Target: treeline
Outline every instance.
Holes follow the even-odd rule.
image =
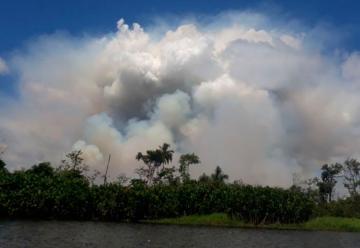
[[[324,216],[353,217],[360,218],[360,162],[355,159],[346,159],[343,163],[325,164],[321,167],[321,172],[319,177],[312,178],[304,181],[295,183],[291,188],[293,190],[302,191],[311,197],[316,204],[315,211],[316,215]],[[344,191],[342,196],[335,197],[335,193],[337,188],[339,189],[342,185],[344,190],[348,191],[346,197]]]
[[[10,172],[6,169],[5,163],[0,159],[0,217],[5,218],[75,219],[80,220],[135,221],[173,217],[197,214],[226,213],[230,216],[253,224],[282,223],[296,223],[306,221],[320,211],[319,194],[313,189],[294,187],[287,189],[245,185],[241,183],[227,183],[228,176],[222,172],[221,168],[217,167],[213,174],[209,175],[204,174],[197,180],[190,179],[189,166],[200,163],[200,159],[194,154],[181,154],[178,167],[168,165],[172,162],[173,152],[167,143],[154,150],[149,150],[144,154],[138,153],[136,158],[145,164],[137,170],[139,177],[135,179],[121,177],[116,181],[109,183],[95,183],[95,176],[90,176],[81,156],[81,151],[70,152],[57,168],[48,163],[42,163],[35,165],[29,169]]]

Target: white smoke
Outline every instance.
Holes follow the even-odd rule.
[[[4,59],[0,57],[0,75],[6,74],[9,73],[9,69]]]
[[[59,161],[64,154],[72,149],[83,149],[87,164],[102,171],[108,154],[112,156],[110,175],[115,179],[121,172],[130,175],[139,164],[135,159],[136,152],[157,147],[164,142],[170,143],[178,152],[195,152],[200,156],[202,164],[192,171],[195,177],[204,171],[209,173],[219,164],[232,179],[240,179],[248,183],[286,186],[290,184],[294,172],[310,175],[319,169],[322,163],[357,155],[360,148],[360,73],[360,56],[356,52],[342,57],[326,55],[313,44],[325,41],[314,40],[303,31],[289,33],[285,27],[265,25],[267,17],[257,14],[232,14],[230,18],[220,18],[208,24],[203,24],[193,21],[163,30],[152,26],[145,30],[137,23],[130,27],[121,19],[117,24],[117,32],[99,37],[74,38],[59,34],[42,37],[11,59],[12,70],[19,74],[20,99],[0,105],[0,142],[7,145],[6,158],[11,168],[27,167],[41,160]]]

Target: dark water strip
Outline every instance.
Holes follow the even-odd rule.
[[[9,221],[5,222],[0,222],[0,248],[33,247],[43,248],[48,247],[125,247],[129,248],[138,247],[156,247],[160,248],[167,247],[195,247],[199,248],[206,247],[236,247],[271,248],[275,247],[280,248],[312,248],[316,247],[323,248],[360,248],[360,233],[326,232],[293,231],[259,230],[230,228],[198,227],[157,225],[129,224],[92,222],[43,221]]]

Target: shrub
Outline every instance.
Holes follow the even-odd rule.
[[[203,182],[187,180],[183,183],[179,182],[170,184],[162,182],[152,185],[148,185],[140,180],[133,180],[130,185],[124,186],[114,183],[103,185],[91,185],[88,178],[83,175],[80,170],[68,169],[52,170],[48,164],[42,164],[26,171],[19,171],[12,173],[4,172],[0,174],[0,217],[25,218],[84,219],[95,219],[117,221],[123,221],[128,220],[133,221],[174,217],[197,214],[198,215],[225,212],[234,218],[238,218],[254,224],[267,223],[295,223],[307,220],[312,213],[313,201],[304,194],[298,191],[294,191],[277,188],[232,184],[227,184],[222,181],[208,180]],[[350,215],[354,212],[345,212]]]
[[[256,186],[251,186],[231,185],[231,195],[228,207],[227,212],[232,218],[240,219],[246,222],[254,224],[285,223],[296,223],[308,220],[312,214],[314,204],[311,199],[301,192],[292,191],[279,188],[275,188]]]

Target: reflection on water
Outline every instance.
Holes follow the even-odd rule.
[[[242,229],[228,228],[218,228],[175,226],[131,224],[88,222],[28,221],[13,221],[11,222],[0,222],[0,248],[13,247],[36,247],[40,248],[49,247],[125,247],[129,248],[136,247],[200,247],[251,247],[258,248],[263,247],[270,248],[274,247],[309,248],[318,247],[331,248],[333,247],[360,248],[360,233],[318,232],[284,231]]]

